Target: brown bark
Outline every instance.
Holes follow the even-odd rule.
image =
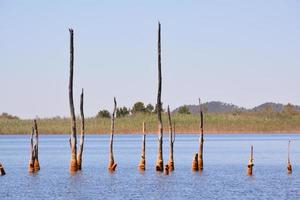
[[[145,154],[146,138],[146,124],[147,123],[143,122],[143,132],[142,143],[142,147],[141,158],[139,163],[138,168],[140,171],[144,171],[145,169],[146,162],[145,159]]]
[[[164,174],[167,175],[169,174],[169,165],[165,165],[164,170]]]
[[[34,135],[34,127],[32,127],[32,129],[30,141],[30,157],[28,167],[28,171],[31,173],[35,172],[34,164],[35,158],[35,151],[33,139]]]
[[[251,150],[250,157],[247,167],[247,174],[248,176],[252,176],[253,172],[253,165],[254,167],[253,160],[253,147],[251,144]]]
[[[156,171],[164,172],[163,171],[163,148],[162,150],[163,144],[163,128],[161,112],[162,108],[161,97],[162,83],[161,64],[161,25],[162,24],[158,23],[158,87],[157,102],[157,106],[158,126],[158,148],[156,164]]]
[[[36,120],[34,120],[34,130],[35,138],[34,153],[34,169],[35,171],[39,171],[40,169],[40,167],[38,155],[38,151],[39,135],[38,128]]]
[[[288,147],[288,154],[287,169],[287,173],[290,174],[292,173],[292,166],[290,160],[290,142],[289,140]]]
[[[81,132],[80,141],[77,157],[77,162],[78,170],[81,170],[82,168],[82,157],[84,144],[85,132],[85,124],[84,111],[83,106],[84,96],[84,92],[82,88],[82,92],[80,98],[80,108],[81,124]]]
[[[192,161],[192,171],[198,171],[199,170],[198,166],[199,168],[198,163],[198,153],[195,153]]]
[[[203,169],[203,152],[204,136],[203,119],[203,114],[202,107],[200,99],[199,100],[200,117],[200,135],[201,133],[199,140],[199,147],[198,164],[198,168],[201,172]]]
[[[169,105],[167,111],[168,113],[169,129],[169,139],[170,149],[169,156],[168,167],[169,171],[173,171],[174,169],[174,163],[173,154],[173,150],[175,139],[175,134],[173,138],[173,132],[171,116],[170,111]]]
[[[69,103],[70,107],[71,123],[71,133],[70,137],[71,153],[70,168],[70,172],[75,172],[78,170],[76,154],[77,154],[77,145],[76,126],[76,122],[74,105],[73,96],[73,74],[74,60],[74,56],[73,33],[73,29],[69,29],[70,37],[70,65],[69,84]]]
[[[114,162],[113,147],[113,139],[114,135],[115,119],[116,109],[117,105],[116,98],[114,98],[114,107],[113,112],[111,118],[111,129],[110,144],[109,159],[108,170],[112,172],[112,171],[116,171],[115,170],[117,166],[118,165]]]
[[[0,162],[0,176],[4,176],[6,174],[4,168],[2,164]]]

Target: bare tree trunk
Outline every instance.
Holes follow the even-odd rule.
[[[114,98],[114,108],[111,118],[111,131],[110,144],[109,161],[108,170],[112,172],[112,171],[116,171],[115,170],[117,166],[118,165],[114,162],[113,147],[113,139],[114,135],[115,119],[116,109],[117,105],[116,98]]]
[[[254,164],[253,163],[253,147],[251,144],[251,152],[249,161],[247,167],[247,174],[248,176],[252,176],[253,172],[253,168]]]
[[[39,135],[38,128],[36,120],[34,120],[34,132],[35,136],[34,149],[35,154],[34,159],[34,169],[35,171],[39,171],[40,170],[40,166],[38,156],[38,151]]]
[[[162,108],[161,97],[162,83],[161,64],[161,25],[162,24],[158,23],[158,86],[157,105],[158,124],[158,148],[156,164],[156,171],[158,171],[162,172],[163,170],[163,148],[162,150],[163,144],[163,128],[161,112]]]
[[[34,135],[34,127],[32,127],[32,131],[30,141],[30,156],[28,168],[28,171],[32,173],[35,172],[34,164],[35,158],[35,151],[33,139]]]
[[[292,166],[290,160],[290,142],[289,140],[288,147],[288,154],[287,169],[287,173],[290,174],[292,173]]]
[[[83,88],[82,91],[80,98],[80,107],[81,123],[81,132],[80,141],[77,157],[77,162],[78,170],[81,170],[82,168],[82,157],[84,144],[85,130],[85,122],[83,106],[84,94]]]
[[[200,117],[200,127],[201,135],[199,139],[199,147],[198,164],[198,168],[201,172],[203,169],[203,150],[204,136],[203,129],[204,131],[203,126],[203,113],[200,99],[199,97],[199,101]]]
[[[175,134],[173,138],[173,134],[172,122],[171,118],[170,109],[168,105],[168,112],[167,110],[168,114],[169,128],[169,138],[170,150],[169,154],[168,169],[169,171],[173,171],[174,169],[174,165],[173,152],[173,148],[175,140]]]
[[[145,169],[145,165],[146,163],[145,158],[145,154],[146,138],[146,124],[147,123],[143,122],[143,134],[142,143],[142,147],[141,158],[139,163],[138,168],[140,171],[144,171]]]
[[[0,176],[4,176],[6,174],[4,168],[2,164],[0,162]]]
[[[70,65],[69,84],[69,103],[70,107],[71,123],[71,133],[70,137],[71,153],[70,168],[70,172],[75,172],[78,170],[76,154],[77,154],[77,145],[76,126],[76,122],[74,105],[73,96],[73,73],[74,59],[74,55],[73,34],[73,30],[71,29],[69,29],[70,35]]]

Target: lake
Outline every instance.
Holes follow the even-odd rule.
[[[29,158],[29,135],[0,135],[0,161],[5,166],[6,175],[0,178],[0,199],[31,199],[155,199],[272,199],[300,199],[300,135],[294,134],[213,134],[205,135],[204,152],[204,170],[201,174],[191,171],[191,164],[194,153],[198,150],[198,135],[177,135],[174,147],[174,155],[175,171],[166,176],[155,171],[155,165],[157,145],[157,135],[147,135],[146,146],[146,171],[142,173],[137,170],[137,166],[140,159],[141,147],[141,135],[114,135],[114,157],[118,165],[115,172],[110,174],[107,170],[109,143],[109,135],[86,135],[83,159],[83,171],[70,176],[69,169],[70,151],[68,135],[40,135],[39,156],[41,170],[35,174],[29,174],[27,170]],[[254,145],[254,169],[252,177],[245,176],[251,145]],[[291,140],[291,160],[294,172],[288,176],[286,170],[288,140]],[[168,155],[168,136],[164,135],[164,162],[167,163]]]

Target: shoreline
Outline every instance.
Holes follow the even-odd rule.
[[[275,134],[273,135],[280,134],[300,134],[300,130],[295,130],[297,131],[209,131],[205,132],[204,130],[204,135],[207,134],[219,134],[226,135],[226,134],[230,135],[234,134],[238,135],[249,134]],[[140,135],[142,134],[141,132],[131,131],[133,132],[122,131],[118,131],[113,134],[120,135]],[[199,134],[199,132],[193,131],[178,131],[180,132],[176,132],[176,134],[185,135],[192,135]],[[68,135],[71,133],[46,133],[40,132],[39,135]],[[30,133],[26,134],[27,133],[0,133],[0,135],[30,135]],[[96,133],[85,133],[85,135],[108,135],[111,133],[107,132],[108,133],[103,132],[100,132]],[[158,133],[154,132],[147,132],[146,135],[155,135]],[[168,132],[164,132],[164,135],[169,135],[169,133]],[[80,133],[77,133],[77,135],[80,135]]]

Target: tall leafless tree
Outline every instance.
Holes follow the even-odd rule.
[[[156,164],[156,171],[160,171],[161,173],[164,169],[163,166],[163,131],[162,114],[161,116],[162,109],[161,96],[162,86],[162,82],[161,63],[161,25],[162,24],[158,23],[158,87],[157,102],[156,109],[157,107],[158,125],[158,148]]]
[[[199,111],[200,115],[200,131],[199,146],[198,163],[198,168],[201,172],[203,169],[203,151],[204,137],[203,118],[203,112],[201,102],[199,97],[199,107],[200,113]]]
[[[115,123],[115,119],[117,104],[115,96],[114,98],[114,107],[113,112],[111,118],[111,130],[110,141],[109,158],[108,170],[111,171],[115,171],[115,170],[117,166],[118,165],[114,162],[113,147],[113,143]]]
[[[74,105],[73,96],[73,78],[74,58],[74,38],[73,29],[69,29],[70,37],[70,65],[69,84],[69,103],[70,107],[71,123],[71,132],[70,139],[71,153],[70,168],[70,172],[75,172],[78,170],[77,161],[77,157],[76,159],[77,153],[77,145],[76,126],[76,122]]]

